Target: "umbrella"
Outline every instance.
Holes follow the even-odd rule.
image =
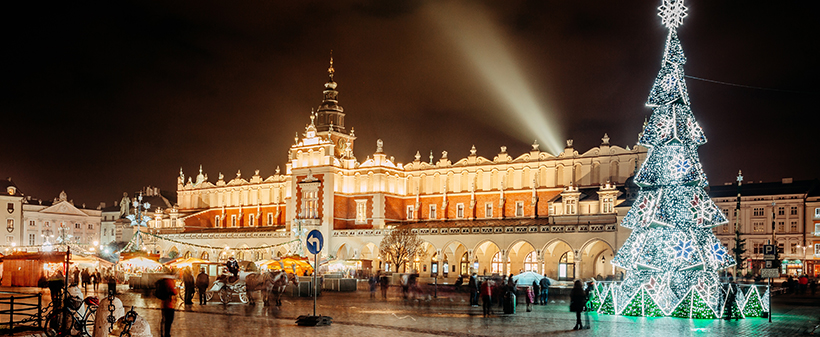
[[[513,276],[513,280],[515,281],[518,286],[526,287],[532,285],[533,282],[539,283],[544,276],[537,273],[531,271],[527,271]]]

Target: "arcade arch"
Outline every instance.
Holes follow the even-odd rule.
[[[551,278],[561,280],[570,280],[575,278],[575,253],[570,245],[566,242],[560,239],[556,239],[546,244],[544,251],[544,274]]]

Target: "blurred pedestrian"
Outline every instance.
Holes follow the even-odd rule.
[[[489,317],[492,313],[492,302],[493,282],[490,280],[486,280],[480,284],[480,295],[482,299],[483,305],[483,313],[484,317]]]
[[[169,274],[159,279],[155,284],[156,288],[155,293],[156,297],[162,301],[161,308],[162,320],[161,318],[160,330],[160,337],[170,337],[171,327],[174,319],[175,309],[175,297],[177,293],[173,276]]]
[[[65,285],[65,278],[62,270],[58,270],[47,280],[49,291],[50,289],[51,300],[55,308],[58,308],[62,306],[62,291]]]
[[[729,283],[727,286],[727,292],[728,292],[724,306],[724,311],[726,315],[724,319],[728,321],[732,319],[738,320],[740,315],[738,306],[736,302],[736,296],[737,288],[734,283]]]
[[[382,298],[386,300],[387,295],[387,291],[389,287],[389,280],[387,274],[381,274],[380,276],[379,283],[382,296]]]
[[[798,280],[798,285],[800,295],[801,294],[806,294],[806,292],[808,285],[808,279],[807,275],[803,274],[805,275],[800,276]]]
[[[195,285],[199,294],[199,305],[207,305],[207,298],[206,294],[207,288],[210,282],[209,276],[205,272],[205,267],[200,268],[200,272],[197,276],[195,280]]]
[[[535,297],[535,292],[534,288],[538,286],[536,280],[535,282],[534,280],[532,285],[527,287],[526,290],[526,305],[527,303],[526,310],[527,312],[531,312],[532,308],[532,304],[534,303]]]
[[[370,294],[370,298],[375,298],[376,286],[378,282],[379,278],[380,271],[376,273],[378,274],[373,275],[368,279]]]
[[[92,276],[93,288],[96,293],[98,291],[98,287],[101,280],[101,274],[98,270],[96,268]]]
[[[468,291],[470,295],[470,302],[471,306],[478,307],[479,291],[479,285],[477,277],[477,273],[473,272],[470,277],[468,286],[469,290]]]
[[[81,275],[81,280],[82,286],[84,291],[87,291],[87,287],[88,285],[91,281],[91,277],[89,272],[87,268],[82,270]]]
[[[570,295],[570,311],[575,312],[576,314],[576,324],[573,330],[578,330],[583,329],[583,325],[581,319],[581,315],[586,305],[587,299],[586,294],[583,288],[580,280],[576,280],[573,288]]]
[[[182,275],[184,288],[185,288],[184,304],[193,304],[193,299],[195,292],[195,280],[190,267],[186,267],[183,271]]]
[[[532,285],[533,291],[533,301],[532,299],[533,304],[537,305],[541,302],[539,302],[540,292],[540,285],[538,281],[534,280]]]

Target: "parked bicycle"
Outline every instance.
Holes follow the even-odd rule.
[[[45,326],[45,331],[47,335],[51,337],[60,336],[83,337],[92,337],[96,314],[99,303],[98,297],[90,296],[84,299],[74,296],[67,296],[65,305],[59,308],[54,308],[46,315]]]

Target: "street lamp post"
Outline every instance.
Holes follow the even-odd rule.
[[[135,214],[129,214],[126,218],[131,221],[131,227],[137,227],[137,245],[136,243],[137,250],[141,248],[140,241],[141,227],[148,227],[147,225],[151,218],[143,214],[143,207],[146,211],[150,208],[151,204],[146,202],[144,203],[142,202],[143,198],[141,192],[133,202],[133,205],[135,209]]]

